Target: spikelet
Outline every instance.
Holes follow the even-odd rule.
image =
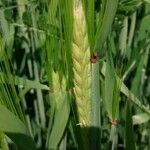
[[[87,126],[85,127],[90,126],[91,105],[91,96],[90,90],[91,92],[91,73],[90,54],[90,46],[89,46],[87,30],[85,17],[81,0],[74,0],[73,11],[73,34],[72,53],[73,62],[74,80],[74,86],[75,84],[74,90],[76,101],[77,108],[79,119],[79,124],[81,127]]]
[[[55,101],[56,107],[58,107],[60,98],[61,98],[66,90],[66,81],[64,77],[63,76],[62,80],[60,80],[59,73],[57,72],[52,71],[52,85],[53,93],[53,97]]]

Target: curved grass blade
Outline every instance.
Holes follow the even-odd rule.
[[[129,100],[134,104],[136,105],[142,110],[149,115],[150,115],[150,110],[142,104],[140,100],[128,89],[126,85],[122,82],[121,84],[122,86],[121,87],[121,91],[128,99],[126,100]],[[103,64],[104,62],[103,67],[101,71],[104,76],[105,76],[106,64],[104,61]],[[117,80],[122,80],[117,76],[116,76]]]
[[[99,50],[101,51],[101,49],[111,29],[112,24],[116,13],[118,4],[118,0],[104,0],[104,3],[106,3],[105,8],[105,10],[102,15],[99,21],[98,27],[96,32],[95,43],[94,51]],[[102,2],[102,6],[104,5]]]
[[[1,120],[0,126],[0,130],[7,134],[12,140],[17,145],[18,149],[25,150],[34,150],[36,149],[35,144],[31,136],[30,135],[28,130],[23,122],[16,116],[6,108],[2,105],[0,105],[0,122]]]
[[[59,101],[56,111],[55,110],[54,121],[53,125],[50,135],[48,145],[48,149],[57,149],[65,130],[68,120],[70,112],[70,108],[68,98],[68,96],[66,92],[59,100]]]
[[[27,79],[23,77],[16,76],[11,74],[10,77],[10,78],[15,79],[15,80],[14,84],[18,86],[20,88],[24,88],[29,90],[30,89],[36,89],[45,90],[49,91],[50,90],[48,86],[41,83],[37,81],[33,80]],[[0,74],[1,78],[5,79],[4,78],[4,75],[1,71]],[[8,82],[9,85],[9,81],[5,81]],[[1,80],[0,82],[1,84]]]
[[[106,60],[106,64],[105,77],[105,102],[104,100],[105,104],[105,105],[109,118],[112,119],[112,113],[113,107],[112,109],[113,98],[113,94],[115,87],[115,81],[116,83],[115,77],[115,73],[113,61],[111,53],[111,49],[110,48],[107,52]]]

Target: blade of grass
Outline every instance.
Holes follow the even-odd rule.
[[[59,100],[59,104],[57,110],[55,111],[54,120],[54,121],[51,133],[50,134],[48,145],[48,149],[57,149],[58,147],[59,142],[60,142],[63,135],[68,121],[70,110],[68,99],[68,96],[66,92]],[[63,114],[63,119],[62,117]]]
[[[11,73],[11,71],[8,57],[5,52],[4,50],[5,46],[5,42],[3,38],[1,36],[0,39],[0,56],[1,60],[0,65],[0,72],[3,72],[3,76],[2,77],[0,73],[0,83],[2,83],[2,86],[0,86],[0,103],[3,104],[10,110],[15,114],[23,121],[25,121],[24,118],[24,112],[21,108],[19,101],[20,101],[17,95],[16,88],[15,89],[14,79],[9,76]],[[9,84],[9,86],[6,84],[8,80]]]
[[[27,150],[25,149],[31,150],[35,150],[35,144],[33,140],[30,135],[28,130],[23,122],[11,112],[6,108],[4,106],[0,105],[0,119],[1,121],[0,126],[0,130],[6,133],[17,145],[18,149]]]
[[[91,102],[92,106],[91,117],[92,118],[91,121],[91,125],[92,129],[91,130],[93,129],[93,131],[91,131],[92,139],[91,137],[92,142],[91,140],[92,144],[91,142],[92,149],[100,149],[100,139],[101,135],[100,131],[101,127],[101,122],[100,107],[101,107],[100,104],[100,86],[99,73],[100,69],[99,62],[95,62],[97,63],[92,63],[92,93],[91,91],[92,95],[92,104]]]
[[[128,99],[126,100],[129,100],[134,104],[137,106],[143,111],[149,115],[150,115],[150,110],[140,102],[140,100],[128,89],[126,85],[122,82],[121,91]],[[103,62],[103,67],[101,71],[104,76],[105,76],[106,64],[107,63]],[[117,76],[116,76],[117,80],[122,80]]]
[[[113,94],[115,86],[115,75],[113,63],[111,52],[111,49],[108,49],[106,55],[106,63],[105,78],[105,95],[104,102],[108,115],[110,119],[114,119],[112,117],[112,110]]]
[[[5,18],[4,10],[2,7],[0,10],[0,14],[1,26],[2,34],[4,38],[4,39],[6,42],[7,51],[10,58],[12,55],[12,50],[14,39],[14,29],[13,25],[12,25],[8,22],[7,21]]]
[[[34,80],[30,80],[25,78],[26,77],[22,77],[16,76],[11,74],[10,77],[10,78],[15,79],[15,85],[16,85],[20,88],[24,88],[29,90],[32,89],[37,89],[49,91],[50,90],[48,86]],[[4,75],[1,71],[0,74],[2,79],[3,77],[2,81],[4,79]],[[9,81],[7,81],[8,83],[9,85]],[[1,80],[0,82],[1,84]]]
[[[134,35],[136,23],[136,16],[137,16],[136,12],[134,12],[131,17],[131,22],[129,34],[128,42],[127,46],[128,44],[128,47],[131,47],[131,43],[132,45]]]
[[[131,91],[140,99],[142,98],[142,90],[140,85],[142,84],[142,75],[146,76],[146,74],[145,69],[148,63],[148,54],[150,50],[150,45],[149,43],[146,47],[144,54],[142,55],[139,61],[135,75],[135,77],[133,79],[131,87]]]
[[[121,32],[119,38],[119,49],[121,50],[121,54],[124,56],[127,56],[127,39],[128,25],[128,17],[125,17],[123,21],[123,29],[122,27]]]
[[[104,17],[100,18],[100,19],[97,29],[95,39],[95,44],[94,51],[95,51],[99,50],[101,53],[102,49],[101,49],[107,37],[110,32],[113,21],[116,13],[118,4],[118,0],[105,0],[102,2],[102,6],[104,2],[105,4],[106,2],[104,14],[102,16]]]

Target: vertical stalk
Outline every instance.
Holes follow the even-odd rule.
[[[46,121],[45,112],[44,101],[43,100],[42,91],[38,89],[37,90],[37,99],[39,112],[40,120],[41,125],[42,129],[45,129],[45,125]],[[35,81],[38,81],[38,83],[40,79],[39,74],[38,67],[35,59],[34,58],[33,63],[34,69]],[[32,50],[33,54],[35,52],[34,37],[33,33],[31,31],[31,38]]]
[[[99,149],[100,147],[100,130],[101,126],[100,113],[100,89],[99,72],[99,62],[96,60],[95,60],[96,62],[92,61],[94,62],[90,61],[92,62],[92,108],[91,119],[92,117],[91,124],[92,129],[91,134],[91,143],[92,149]],[[96,59],[97,56],[94,56],[95,58]]]
[[[131,17],[131,24],[129,34],[128,45],[127,43],[128,47],[132,47],[131,46],[133,39],[135,29],[136,21],[136,12],[134,12]]]
[[[112,145],[111,150],[115,150],[115,148],[117,144],[117,136],[118,138],[117,134],[117,130],[116,125],[111,125],[110,141],[111,140],[112,141]]]
[[[40,126],[40,122],[39,117],[40,119],[39,114],[39,113],[37,101],[34,100],[34,104],[35,114],[35,119],[38,126]],[[42,144],[41,133],[41,128],[38,132],[38,137],[37,144],[37,148],[40,148]]]
[[[100,125],[100,121],[101,123],[100,118],[100,90],[99,75],[99,64],[98,62],[94,64],[92,64],[92,107],[93,105],[92,114],[92,121],[91,125],[94,127],[98,127],[99,129]]]
[[[128,17],[125,17],[123,21],[123,27],[120,34],[119,41],[119,49],[121,50],[121,54],[124,55],[125,54],[126,55],[127,54],[126,49],[127,44],[127,40],[128,26]]]

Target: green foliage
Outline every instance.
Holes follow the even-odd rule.
[[[129,0],[131,1],[127,0],[120,0],[118,11],[123,14],[128,14],[132,13],[141,6],[142,2],[142,0]]]
[[[24,150],[45,149],[57,149],[62,150],[79,149],[113,149],[137,150],[150,148],[150,104],[149,100],[150,96],[150,69],[149,65],[150,59],[149,55],[150,51],[150,0],[40,0],[36,1],[28,0],[0,0],[0,99],[0,149],[8,150],[12,148]],[[73,9],[74,3],[75,2],[83,5],[86,20],[87,32],[84,36],[86,40],[79,38],[78,40],[81,45],[78,45],[83,54],[84,46],[89,45],[91,58],[87,60],[90,67],[91,84],[84,88],[85,90],[90,89],[91,94],[90,101],[91,105],[89,112],[85,113],[87,116],[91,111],[91,122],[90,126],[82,126],[79,121],[75,92],[76,83],[74,81],[73,59],[72,51],[74,24],[74,13]],[[80,81],[83,74],[82,69],[76,78]],[[84,99],[86,94],[82,91],[77,93]],[[82,61],[87,57],[80,57],[77,50],[77,55]],[[76,63],[79,69],[82,64]],[[86,112],[86,107],[81,109]],[[83,33],[83,30],[76,33]],[[84,85],[80,85],[81,90]]]
[[[65,130],[67,122],[69,117],[70,107],[68,101],[68,97],[66,93],[64,93],[64,94],[59,100],[60,102],[55,111],[54,120],[53,127],[52,127],[50,136],[48,140],[48,149],[57,149],[57,147],[60,142]],[[63,114],[63,118],[62,116]],[[61,129],[60,127],[61,125]]]
[[[25,149],[34,150],[36,149],[35,146],[34,142],[31,136],[30,135],[28,130],[23,122],[11,112],[7,109],[4,106],[0,105],[0,118],[1,122],[0,126],[0,130],[6,133],[12,140],[17,146],[18,149],[27,150]]]

